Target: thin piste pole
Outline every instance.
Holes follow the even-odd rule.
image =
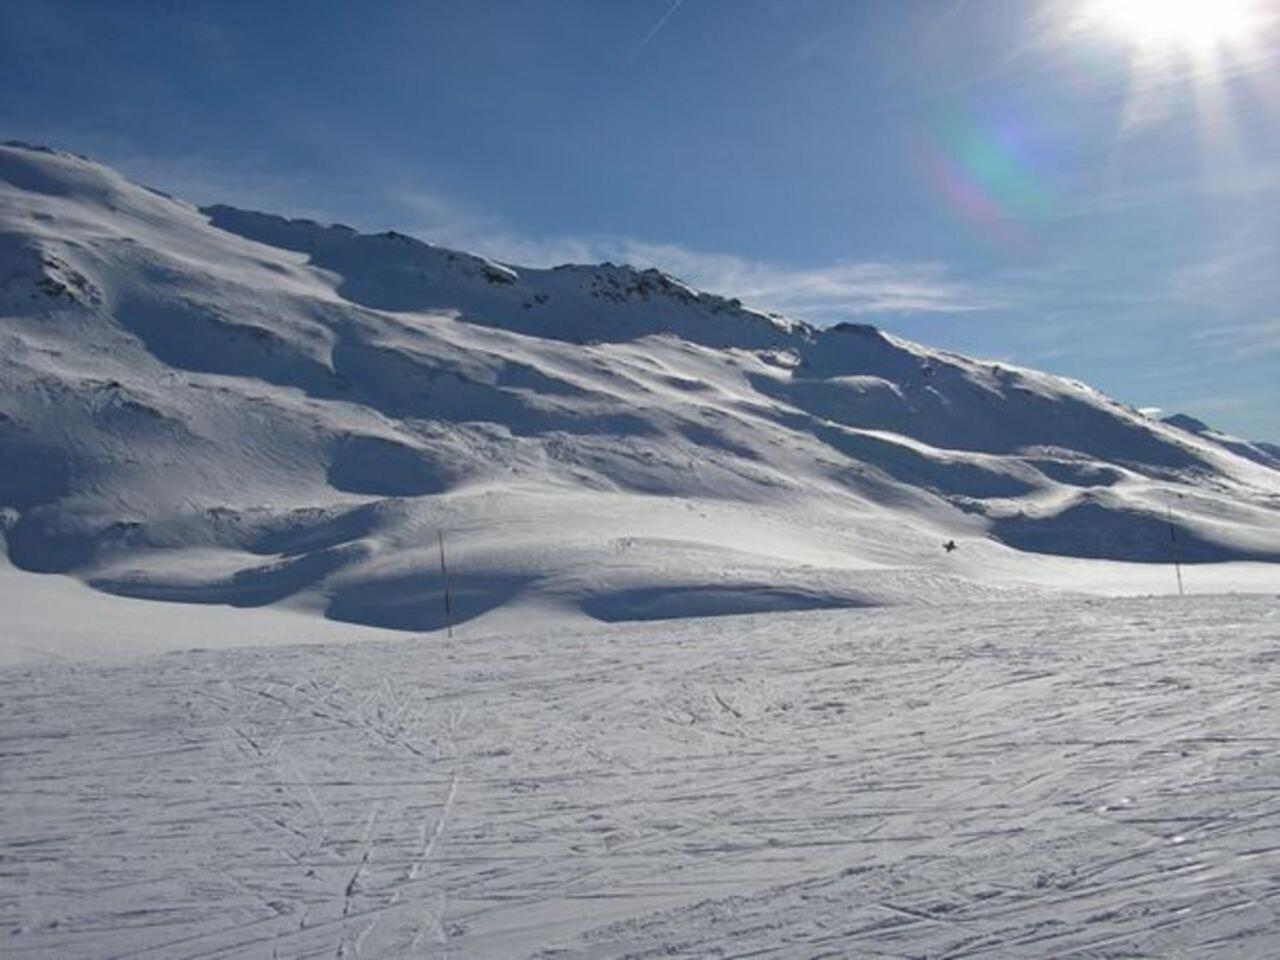
[[[1180,566],[1179,547],[1173,520],[1171,504],[1166,504],[1168,526],[1170,535],[1172,554],[1180,597],[1185,596]]]
[[[447,637],[452,638],[452,613],[449,576],[446,561],[443,529],[438,532],[441,571],[442,575],[444,603]]]

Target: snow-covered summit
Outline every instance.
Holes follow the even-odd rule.
[[[1111,576],[1091,561],[1167,561],[1171,514],[1182,561],[1280,560],[1280,471],[1211,436],[1155,421],[1072,380],[937,351],[859,324],[824,329],[759,313],[655,271],[610,265],[523,269],[388,233],[378,235],[218,206],[199,210],[73,155],[9,144],[0,148],[0,508],[9,561],[26,570],[72,574],[109,593],[191,602],[299,606],[342,620],[418,629],[441,625],[437,531],[444,528],[453,556],[459,617],[553,614],[608,619],[921,600],[957,590],[998,593],[1063,579],[1042,555],[1077,557],[1072,584]],[[956,557],[943,557],[939,542],[961,541]]]
[[[1214,443],[1245,458],[1280,470],[1280,446],[1262,441],[1250,441],[1218,431],[1198,419],[1186,414],[1177,413],[1162,418],[1162,422]]]

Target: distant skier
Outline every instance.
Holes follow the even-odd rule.
[[[942,545],[944,550],[949,554],[959,548],[953,538]]]

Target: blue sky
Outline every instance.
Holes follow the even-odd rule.
[[[857,319],[929,343],[1079,377],[1134,405],[1190,412],[1230,432],[1280,441],[1280,27],[1271,0],[1166,0],[1159,22],[1117,15],[1108,6],[1152,0],[625,0],[468,2],[76,3],[0,1],[0,135],[80,151],[196,202],[225,202],[374,229],[394,228],[522,264],[611,259],[660,266],[707,288],[823,323]],[[1191,11],[1170,30],[1170,5]]]

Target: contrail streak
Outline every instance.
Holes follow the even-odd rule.
[[[626,57],[624,62],[634,59],[643,49],[660,31],[663,27],[684,2],[684,0],[674,0],[668,9],[643,38],[637,43]]]

